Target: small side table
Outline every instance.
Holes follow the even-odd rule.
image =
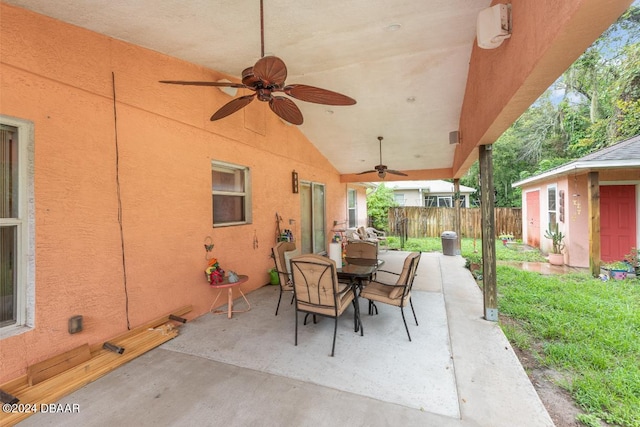
[[[215,285],[211,285],[212,288],[217,288],[218,292],[216,297],[211,306],[210,311],[213,314],[223,314],[226,312],[222,310],[214,310],[217,301],[225,288],[227,289],[228,298],[227,309],[227,315],[230,320],[232,317],[232,313],[241,313],[249,311],[252,308],[249,302],[239,286],[239,285],[248,281],[248,275],[238,275],[239,281],[232,283],[228,282],[227,276],[221,283]],[[238,286],[238,290],[245,301],[248,308],[244,310],[233,310],[233,287]]]

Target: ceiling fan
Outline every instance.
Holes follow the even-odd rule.
[[[210,121],[219,120],[241,109],[250,103],[256,98],[261,101],[268,102],[272,111],[284,120],[295,125],[303,124],[303,114],[292,100],[283,96],[277,96],[273,93],[280,92],[303,101],[328,105],[351,105],[356,104],[355,100],[345,95],[324,89],[301,84],[295,84],[285,85],[285,80],[287,76],[287,67],[280,58],[273,56],[264,56],[263,0],[260,1],[261,39],[261,57],[253,67],[246,68],[242,73],[242,83],[195,81],[161,80],[159,83],[183,85],[227,87],[249,89],[255,93],[234,99],[223,106],[211,116]]]
[[[380,164],[376,165],[373,170],[370,170],[358,173],[357,175],[367,174],[370,173],[377,172],[379,178],[384,179],[387,173],[402,176],[409,176],[402,172],[395,170],[390,170],[386,165],[382,164],[382,159],[381,144],[383,139],[382,135],[378,137],[380,148]]]

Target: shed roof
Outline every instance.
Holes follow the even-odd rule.
[[[526,185],[551,178],[581,171],[640,167],[640,134],[628,139],[619,142],[613,145],[589,154],[583,157],[542,173],[519,181],[512,184],[512,188]]]
[[[385,186],[395,191],[398,190],[417,190],[421,189],[433,193],[452,193],[454,190],[454,183],[442,180],[422,180],[420,181],[395,181],[385,182]],[[460,185],[460,193],[471,193],[476,192],[476,189],[466,186]]]

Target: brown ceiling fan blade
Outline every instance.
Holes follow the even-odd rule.
[[[221,82],[199,81],[189,81],[167,80],[161,80],[160,83],[169,84],[182,85],[205,86],[225,87],[242,88],[247,88],[252,89],[243,84],[227,82]]]
[[[352,105],[356,104],[356,100],[342,94],[324,89],[301,84],[292,84],[284,87],[283,90],[286,94],[295,98],[308,102],[329,105]]]
[[[403,176],[408,176],[408,175],[402,172],[395,170],[391,170],[387,169],[386,172],[391,174]]]
[[[253,74],[260,79],[267,85],[275,85],[279,87],[283,87],[287,76],[287,69],[285,63],[280,58],[273,56],[266,56],[257,61],[253,68]]]
[[[247,95],[239,98],[234,99],[223,106],[211,116],[210,120],[213,121],[218,120],[227,116],[241,109],[250,103],[255,98],[255,94],[251,95]]]
[[[287,98],[279,96],[275,96],[269,101],[269,105],[273,112],[286,121],[295,125],[301,125],[303,122],[303,117],[301,112],[298,108],[293,101]]]
[[[355,174],[357,175],[361,175],[370,173],[379,172],[376,170],[370,170],[362,172]]]

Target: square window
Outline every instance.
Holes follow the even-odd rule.
[[[213,226],[221,226],[238,225],[251,223],[250,171],[248,167],[213,161],[212,164],[212,190]]]

